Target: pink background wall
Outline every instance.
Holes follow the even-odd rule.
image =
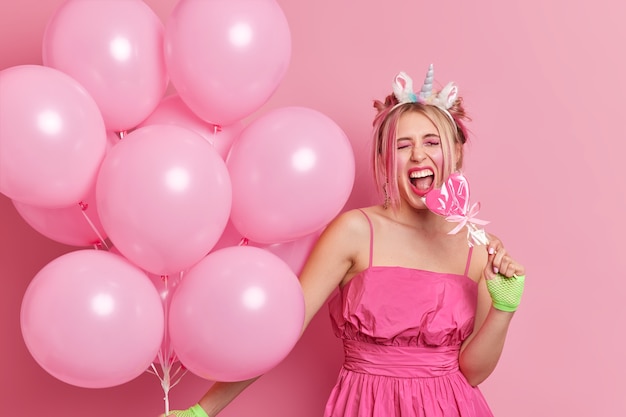
[[[367,203],[369,182],[365,152],[372,115],[371,100],[387,94],[394,74],[403,69],[419,79],[429,63],[435,63],[438,82],[457,81],[472,117],[473,142],[466,159],[466,170],[473,184],[473,196],[484,205],[480,217],[491,220],[490,228],[528,268],[528,284],[523,304],[514,321],[500,366],[482,388],[497,416],[626,416],[624,335],[626,281],[620,271],[626,195],[621,168],[624,153],[623,112],[626,67],[623,55],[625,3],[605,0],[587,2],[526,0],[424,1],[412,0],[316,1],[278,0],[288,19],[292,38],[292,60],[287,74],[276,93],[260,112],[286,105],[304,105],[321,111],[335,120],[351,138],[357,159],[357,183],[348,207]],[[31,278],[49,261],[76,248],[60,245],[38,234],[20,218],[8,198],[0,195],[0,259],[2,286],[0,293],[0,403],[4,416],[155,416],[163,409],[162,390],[156,377],[147,373],[122,386],[98,390],[78,388],[56,380],[35,363],[23,343],[19,325],[20,302]],[[319,416],[341,361],[341,347],[330,331],[325,310],[316,319],[288,358],[238,398],[222,416]],[[41,64],[41,39],[46,22],[63,0],[0,1],[0,69],[25,63]],[[189,406],[211,383],[188,373],[170,395],[173,407]],[[145,0],[164,21],[176,0]]]

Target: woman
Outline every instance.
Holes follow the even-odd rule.
[[[331,222],[320,237],[300,276],[306,306],[305,327],[330,296],[329,305],[334,332],[344,342],[345,361],[326,407],[324,417],[452,417],[484,417],[493,415],[477,386],[492,373],[500,357],[511,320],[521,298],[525,271],[507,252],[500,241],[492,236],[487,245],[472,247],[464,233],[450,234],[455,225],[425,207],[424,196],[461,168],[467,134],[464,124],[467,119],[456,87],[451,82],[435,95],[432,90],[432,64],[420,93],[413,92],[411,79],[402,72],[393,82],[393,93],[382,102],[375,101],[373,164],[376,183],[384,199],[383,204],[344,212]],[[170,415],[182,417],[213,417],[254,380],[214,384],[198,404],[185,411],[173,411]]]

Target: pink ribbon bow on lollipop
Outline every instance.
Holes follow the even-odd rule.
[[[440,189],[434,189],[427,193],[424,199],[427,207],[432,211],[440,215],[445,216],[447,221],[460,223],[447,234],[457,234],[463,227],[467,226],[468,230],[468,243],[471,247],[475,244],[481,244],[486,245],[489,241],[483,228],[476,227],[479,225],[484,226],[490,222],[478,219],[476,216],[480,209],[480,203],[469,204],[469,185],[467,179],[459,172],[453,172]]]

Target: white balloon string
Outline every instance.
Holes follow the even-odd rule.
[[[79,206],[84,217],[90,226],[91,228],[97,236],[99,240],[101,245],[108,250],[109,250],[109,248],[106,243],[105,240],[96,227],[87,214],[86,211],[88,207],[88,204],[81,201],[80,203],[79,201]]]
[[[152,371],[147,371],[155,375],[159,378],[164,394],[164,399],[165,415],[167,416],[170,410],[169,395],[170,390],[178,384],[187,372],[187,369],[180,364],[173,373],[172,366],[177,360],[176,354],[173,350],[168,338],[169,302],[164,302],[164,333],[162,341],[162,345],[157,354],[157,358],[161,366],[161,373],[158,372],[154,363],[151,364]],[[166,289],[168,292],[168,297],[171,297],[170,290],[168,276],[166,275],[162,276],[163,281],[164,279]],[[179,275],[181,281],[183,276],[183,270]]]

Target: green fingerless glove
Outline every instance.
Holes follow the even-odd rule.
[[[510,277],[506,277],[500,274],[496,274],[495,278],[486,280],[487,287],[493,301],[493,305],[496,309],[508,312],[512,312],[516,310],[520,303],[522,295],[524,289],[525,275]]]
[[[198,404],[197,404],[186,410],[173,410],[169,412],[168,416],[181,417],[209,417],[202,407]]]

